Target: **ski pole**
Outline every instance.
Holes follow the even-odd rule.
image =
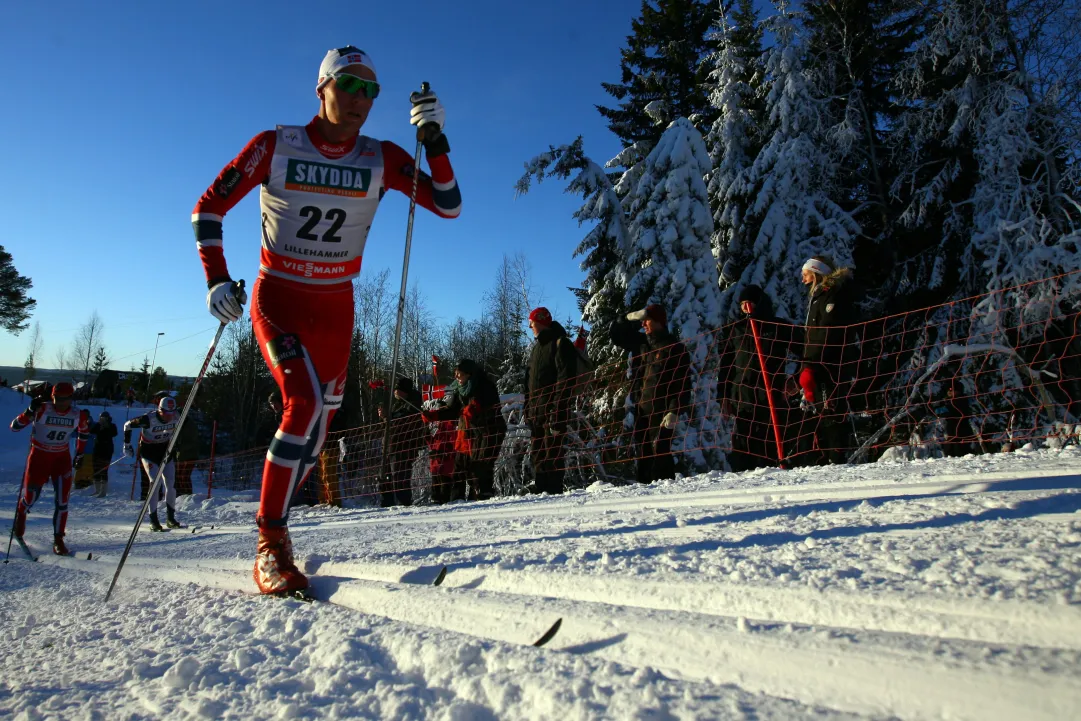
[[[165,451],[163,458],[141,509],[133,530],[118,564],[105,598],[108,602],[131,550],[151,501],[154,497],[162,480],[163,474],[173,449],[179,437],[182,426],[192,405],[198,389],[205,375],[218,344],[227,324],[223,321],[219,326],[198,375],[195,380]],[[246,302],[247,298],[244,288],[244,280],[236,281],[233,293],[242,307]]]
[[[10,550],[13,540],[15,527],[18,517],[19,505],[24,497],[28,480],[29,455],[32,450],[33,435],[34,427],[32,422],[30,429],[30,434],[28,442],[28,446],[27,459],[24,466],[24,472],[16,505],[15,517],[13,521],[6,554],[4,564],[9,563],[10,554]]]
[[[122,454],[117,460],[113,461],[106,467],[107,469],[128,458],[129,457]]]
[[[393,396],[393,389],[397,376],[401,332],[406,301],[408,275],[418,182],[420,174],[420,161],[424,141],[433,135],[429,129],[439,132],[439,128],[432,123],[417,127],[417,141],[414,159],[412,188],[410,197],[403,265],[393,346],[390,381],[387,387],[384,411],[384,431],[382,440],[380,478],[384,476],[387,468],[390,431],[390,408]],[[421,84],[421,94],[426,94],[431,90],[428,81]]]

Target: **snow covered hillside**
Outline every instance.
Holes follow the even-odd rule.
[[[16,551],[0,571],[0,659],[0,716],[21,719],[265,718],[550,719],[589,718],[734,719],[1062,719],[1081,718],[1081,448],[1063,449],[955,459],[702,476],[640,487],[594,487],[558,498],[533,497],[393,510],[314,508],[293,513],[295,549],[322,601],[312,605],[253,596],[254,498],[244,496],[182,497],[177,515],[190,528],[140,536],[111,603],[101,602],[139,506],[123,492],[99,500],[77,490],[72,498],[68,542],[77,559],[48,555],[53,498],[49,487],[31,513],[26,537],[42,562],[32,563]],[[25,454],[25,436],[0,431],[0,459]],[[13,516],[17,478],[0,477],[0,515]],[[544,649],[529,645],[559,617],[563,627]],[[444,564],[449,572],[440,588],[430,584]]]

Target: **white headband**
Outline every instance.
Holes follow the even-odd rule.
[[[824,276],[829,275],[833,270],[829,265],[817,259],[811,258],[806,261],[802,267],[802,270],[808,270]]]
[[[374,65],[369,55],[353,46],[345,47],[328,51],[320,66],[317,90],[327,84],[333,74],[350,65],[363,65],[375,73]]]

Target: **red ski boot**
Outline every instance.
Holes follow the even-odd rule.
[[[54,539],[53,550],[54,554],[61,556],[68,556],[70,553],[64,542],[64,535],[54,535]]]
[[[261,593],[266,594],[287,594],[308,589],[308,578],[294,564],[291,540],[287,528],[281,528],[260,528],[256,559],[253,571],[253,578]]]

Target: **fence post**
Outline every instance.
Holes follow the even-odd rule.
[[[762,351],[758,329],[757,322],[753,317],[748,317],[765,386],[767,399],[778,456],[778,463],[781,468],[785,468],[782,438],[779,429],[776,411],[772,394],[772,387],[770,378]]]
[[[211,498],[213,476],[214,470],[216,435],[217,422],[215,419],[212,426],[212,435],[208,476],[208,486],[207,499]]]

